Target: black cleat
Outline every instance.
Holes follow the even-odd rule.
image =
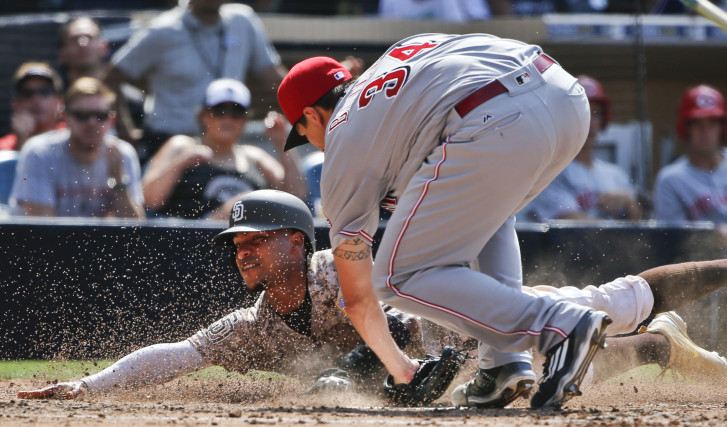
[[[580,321],[567,337],[548,351],[543,374],[538,390],[531,399],[531,408],[535,409],[558,408],[572,397],[581,395],[579,388],[583,378],[596,352],[601,348],[605,348],[606,326],[613,322],[605,312],[590,310]]]

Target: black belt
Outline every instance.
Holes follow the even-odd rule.
[[[463,117],[472,110],[483,103],[500,94],[507,92],[508,90],[500,81],[494,80],[470,94],[456,105],[455,108],[460,117]],[[532,62],[541,74],[545,72],[555,61],[546,55],[542,54],[537,57]]]

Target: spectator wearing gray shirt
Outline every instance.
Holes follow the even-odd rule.
[[[115,121],[115,114],[111,109],[115,99],[115,94],[98,80],[90,77],[82,77],[72,84],[65,96],[66,108],[64,116],[68,129],[51,132],[31,138],[21,150],[10,200],[11,212],[16,215],[43,216],[104,217],[144,217],[139,161],[134,148],[128,143],[108,134]]]
[[[125,45],[112,57],[111,65],[104,82],[118,94],[122,84],[145,82],[147,87],[143,131],[134,128],[123,102],[123,98],[119,97],[117,130],[120,137],[136,144],[143,164],[172,135],[182,134],[193,136],[200,132],[195,113],[209,83],[220,78],[232,78],[244,82],[250,72],[262,79],[264,85],[273,91],[286,73],[286,69],[280,65],[280,58],[269,39],[261,22],[250,7],[242,4],[224,4],[225,0],[190,0],[186,6],[180,6],[163,13],[149,23],[147,27],[135,33]]]

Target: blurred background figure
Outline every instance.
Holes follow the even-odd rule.
[[[116,115],[111,109],[114,102],[114,94],[98,80],[90,77],[82,77],[74,82],[66,93],[64,115],[68,128],[38,135],[27,142],[20,154],[10,200],[11,212],[16,215],[41,216],[108,217],[144,217],[138,156],[131,145],[107,133],[112,126]]]
[[[265,120],[266,134],[272,141],[280,158],[280,162],[260,147],[239,144],[247,122],[246,116],[250,103],[250,92],[245,85],[235,79],[220,79],[211,83],[207,89],[203,104],[196,115],[203,132],[197,137],[178,135],[170,138],[150,161],[143,178],[143,186],[147,209],[161,215],[188,218],[227,219],[232,204],[241,194],[249,191],[270,188],[290,192],[303,200],[307,199],[308,187],[299,169],[296,152],[282,152],[289,128],[281,115],[271,112]]]
[[[64,80],[64,87],[69,87],[77,79],[84,76],[102,79],[108,67],[109,43],[103,36],[103,30],[99,22],[88,16],[79,16],[69,20],[59,28],[57,54],[61,75]],[[143,109],[144,95],[139,89],[128,84],[121,84],[119,96],[124,98],[124,103],[128,108],[130,118],[136,127],[141,126],[143,119]],[[115,134],[115,128],[111,131]]]
[[[379,0],[379,17],[387,19],[420,20],[433,20],[453,22],[464,22],[489,19],[492,14],[487,0]]]
[[[58,62],[67,87],[78,78],[86,76],[100,79],[105,71],[106,61],[109,51],[108,42],[102,37],[100,24],[92,18],[87,16],[82,16],[71,19],[61,26],[58,37]]]
[[[105,81],[118,95],[123,82],[147,88],[143,132],[135,127],[122,97],[117,97],[119,116],[117,131],[120,137],[136,144],[142,163],[146,162],[170,136],[181,134],[195,137],[200,131],[195,118],[196,111],[209,83],[218,78],[232,78],[244,82],[250,74],[255,75],[270,92],[272,98],[286,71],[259,18],[249,6],[235,3],[225,4],[225,0],[190,0],[184,4],[163,13],[132,35],[128,42],[113,55]]]
[[[727,153],[722,145],[727,131],[724,95],[713,87],[706,85],[698,85],[685,91],[680,101],[677,120],[677,133],[683,143],[684,155],[660,170],[657,176],[654,189],[654,219],[674,221],[713,221],[718,224],[727,224],[727,163],[724,158]]]
[[[589,132],[583,147],[576,157],[519,215],[520,219],[539,221],[558,219],[623,219],[636,220],[642,218],[642,210],[638,201],[637,192],[626,172],[617,165],[604,161],[596,157],[595,152],[599,135],[608,125],[611,115],[611,104],[601,84],[595,78],[585,75],[579,75],[578,80],[585,90],[590,104],[591,116]]]
[[[31,137],[51,130],[66,128],[61,118],[61,114],[63,107],[63,87],[61,79],[57,72],[48,64],[43,62],[27,62],[20,65],[13,75],[13,96],[11,101],[12,113],[11,123],[12,133],[0,138],[0,150],[14,150],[19,151],[27,140]]]

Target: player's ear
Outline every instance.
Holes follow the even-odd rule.
[[[307,123],[308,122],[313,121],[317,123],[322,123],[322,117],[320,113],[317,108],[310,106],[308,106],[303,108],[303,114],[306,118]]]
[[[291,240],[295,246],[304,247],[305,245],[305,239],[302,232],[293,232],[291,236]]]

